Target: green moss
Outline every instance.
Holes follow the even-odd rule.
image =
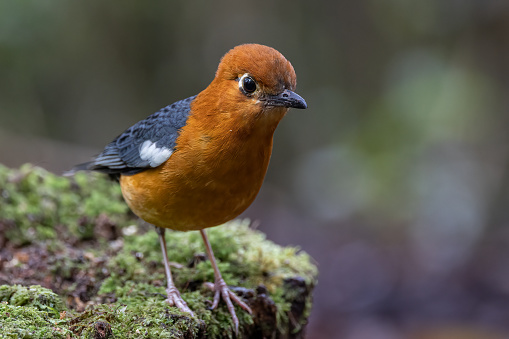
[[[0,338],[31,338],[38,339],[67,338],[71,333],[67,328],[67,322],[49,317],[46,312],[43,312],[36,307],[32,306],[17,306],[9,304],[6,302],[0,302]]]
[[[6,285],[2,285],[0,288],[0,301],[9,303],[15,306],[33,306],[39,310],[44,311],[54,316],[58,316],[60,311],[64,310],[64,304],[59,296],[51,291],[38,285],[34,285],[28,287],[17,285],[10,286]]]
[[[197,336],[200,328],[197,324],[197,320],[169,312],[168,306],[163,302],[155,302],[149,299],[143,306],[131,304],[127,305],[98,305],[83,313],[78,317],[70,321],[73,333],[83,338],[93,337],[97,330],[97,326],[90,326],[90,324],[101,324],[109,329],[115,338],[192,338]]]
[[[277,323],[281,332],[287,332],[289,327],[298,332],[305,324],[311,308],[311,293],[303,301],[305,318],[294,319],[290,325],[289,314],[296,297],[302,295],[303,291],[285,285],[285,279],[296,277],[302,279],[304,287],[308,288],[316,283],[317,270],[308,255],[296,248],[283,248],[266,239],[264,235],[249,228],[249,220],[231,222],[220,227],[207,230],[211,244],[217,256],[223,277],[230,285],[251,288],[261,285],[266,286],[277,306]],[[121,303],[141,305],[154,296],[161,301],[165,299],[164,272],[158,263],[162,260],[156,232],[150,231],[144,234],[124,236],[125,246],[110,262],[108,266],[112,273],[102,284],[99,294],[115,294]],[[207,333],[212,338],[221,338],[231,334],[231,320],[226,308],[222,303],[218,310],[212,313],[206,308],[214,295],[206,290],[192,291],[186,288],[190,285],[199,286],[204,282],[214,280],[213,269],[208,261],[202,261],[196,264],[190,264],[194,254],[205,251],[198,232],[167,232],[168,254],[170,260],[180,265],[172,268],[173,277],[184,299],[196,313],[207,325]],[[241,323],[249,325],[252,321],[248,314],[237,308],[237,314],[241,319]],[[150,262],[157,263],[158,268],[154,269]],[[172,312],[179,312],[175,307]],[[153,287],[157,283],[161,287]]]
[[[66,235],[80,239],[91,238],[93,234],[94,220],[103,213],[109,214],[115,222],[126,223],[127,206],[123,203],[119,187],[100,175],[79,173],[72,179],[54,175],[40,168],[28,164],[24,165],[18,170],[11,170],[0,164],[0,221],[8,226],[5,233],[8,240],[15,245],[25,245],[33,242],[57,238],[56,225],[66,225]]]
[[[283,248],[266,239],[264,234],[250,229],[248,220],[237,220],[227,224],[207,230],[208,235],[224,279],[233,285],[242,286],[256,286],[262,284],[266,286],[269,291],[275,293],[286,278],[298,275],[304,278],[309,283],[313,283],[318,271],[307,254],[294,247]],[[174,270],[176,281],[184,284],[190,280],[200,280],[204,281],[213,280],[213,270],[208,262],[201,262],[196,265],[188,265],[196,253],[203,253],[205,249],[198,232],[166,232],[169,260],[185,266]],[[111,261],[111,269],[124,271],[123,278],[134,279],[139,275],[150,276],[151,271],[145,263],[153,261],[158,262],[162,261],[157,234],[151,231],[141,235],[136,234],[124,237],[125,243],[123,250]],[[140,253],[143,260],[135,260],[135,253]]]
[[[37,285],[28,287],[17,285],[9,286],[3,284],[0,288],[0,338],[65,338],[65,333],[70,333],[66,328],[66,322],[59,319],[60,312],[65,309],[64,305],[60,297],[56,294],[49,290]]]
[[[157,233],[150,227],[134,218],[123,201],[117,184],[100,175],[79,173],[73,178],[58,177],[39,168],[26,165],[17,170],[10,170],[0,165],[0,227],[4,227],[7,242],[14,246],[43,248],[48,257],[44,279],[46,283],[54,281],[60,295],[69,302],[86,293],[88,307],[81,313],[65,307],[59,297],[51,291],[40,287],[0,286],[0,302],[4,300],[0,333],[14,333],[13,336],[39,338],[38,333],[52,333],[46,337],[64,337],[71,331],[76,338],[93,338],[98,332],[110,333],[116,338],[233,338],[232,320],[223,301],[216,310],[209,310],[214,293],[203,287],[203,282],[215,280],[212,267],[204,255],[204,245],[198,232],[166,232],[169,258],[175,283],[197,318],[192,318],[166,303],[165,278]],[[264,234],[251,229],[247,220],[237,220],[207,231],[223,277],[228,284],[245,288],[245,298],[253,305],[261,305],[259,312],[268,311],[267,319],[274,316],[274,324],[264,322],[236,307],[242,333],[247,336],[254,332],[267,337],[299,332],[305,324],[311,308],[311,291],[316,282],[317,270],[307,254],[294,247],[281,247],[266,239]],[[124,232],[124,236],[112,241],[97,235],[105,220]],[[27,333],[14,332],[16,325],[27,328]],[[67,315],[63,320],[58,316],[65,310]],[[49,332],[41,332],[43,326]]]

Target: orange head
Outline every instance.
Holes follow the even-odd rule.
[[[269,124],[274,128],[290,107],[297,108],[308,108],[305,100],[294,92],[296,85],[296,74],[291,64],[283,55],[273,48],[256,44],[245,44],[236,47],[231,50],[222,58],[214,79],[210,85],[197,97],[193,106],[200,107],[198,111],[207,112],[208,116],[217,113],[224,113],[231,118],[238,118],[238,125],[260,120],[273,123]]]
[[[233,80],[239,83],[237,87],[243,90],[244,94],[249,98],[262,99],[268,99],[267,96],[274,96],[280,94],[285,90],[294,91],[296,86],[296,74],[291,64],[283,55],[273,48],[261,45],[253,44],[244,44],[236,47],[229,51],[222,59],[218,67],[216,74],[216,80],[223,81]],[[299,97],[299,101],[288,101],[283,105],[284,101],[279,101],[280,105],[288,107],[305,108],[305,103],[303,99]]]

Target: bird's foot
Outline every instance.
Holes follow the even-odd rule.
[[[187,305],[187,304],[182,298],[180,295],[179,291],[174,287],[170,287],[166,289],[167,294],[167,298],[165,301],[171,306],[177,307],[177,308],[183,312],[189,313],[190,315],[194,317],[194,313],[191,310]]]
[[[230,290],[222,278],[213,283],[207,282],[203,284],[211,290],[214,291],[214,296],[213,303],[210,309],[215,309],[218,305],[220,297],[226,302],[229,312],[232,317],[235,328],[236,335],[238,333],[239,321],[236,315],[234,307],[232,301],[239,305],[239,306],[250,314],[252,314],[250,307],[245,303],[234,293]]]

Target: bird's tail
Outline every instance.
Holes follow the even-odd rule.
[[[79,164],[75,166],[71,169],[63,173],[62,175],[67,177],[72,176],[78,172],[79,171],[96,171],[108,174],[109,178],[114,181],[118,182],[120,177],[120,173],[116,172],[108,172],[104,167],[98,166],[97,165],[95,161],[91,161],[85,163]]]
[[[93,161],[89,162],[83,163],[75,166],[71,169],[63,173],[63,176],[71,176],[75,174],[76,172],[81,171],[86,171],[91,170],[94,163]]]

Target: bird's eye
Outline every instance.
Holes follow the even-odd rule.
[[[245,74],[245,75],[241,77],[240,81],[240,85],[242,89],[245,93],[250,94],[256,91],[257,87],[255,80],[251,77],[249,75]]]

